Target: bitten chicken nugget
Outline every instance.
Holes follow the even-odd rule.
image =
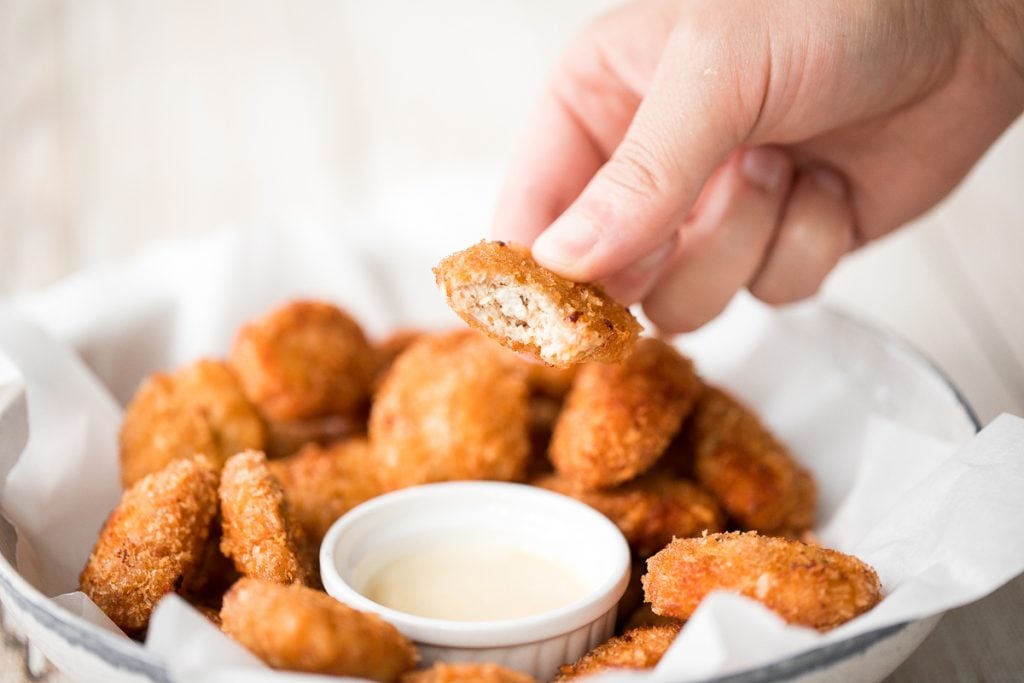
[[[479,329],[498,342],[516,351],[530,354],[551,365],[564,366],[586,361],[611,362],[620,360],[629,354],[642,328],[627,309],[614,301],[595,285],[572,282],[538,266],[526,248],[501,242],[483,241],[441,261],[434,270],[436,280],[452,308],[471,326]]]
[[[236,454],[228,460],[222,473],[219,492],[222,520],[221,552],[232,559],[238,571],[245,576],[258,578],[285,584],[295,582],[316,583],[311,549],[299,525],[292,514],[280,485],[270,472],[265,455],[255,450]]]
[[[694,457],[694,472],[699,483],[718,497],[725,511],[743,527],[771,535],[797,536],[813,526],[816,506],[816,488],[813,480],[751,410],[724,391],[712,386],[704,385],[685,427],[685,436]]]
[[[550,456],[556,470],[568,478],[588,488],[608,487],[629,480],[650,468],[664,451],[692,407],[700,386],[691,362],[666,343],[656,339],[642,339],[627,359],[615,365],[591,364],[580,369],[556,425],[550,447]]]
[[[536,683],[536,679],[527,674],[492,663],[459,663],[453,664],[438,662],[428,669],[409,673],[402,677],[402,683]]]
[[[608,640],[587,653],[575,663],[561,666],[556,681],[565,681],[579,679],[616,669],[650,669],[657,665],[676,637],[681,626],[667,625],[638,627]]]
[[[392,489],[432,482],[454,480],[523,480],[529,449],[528,437],[527,386],[520,359],[475,332],[463,330],[421,339],[398,358],[378,392],[370,415],[369,434],[373,455],[386,489]]]
[[[175,460],[162,469],[144,477],[126,491],[108,518],[96,544],[80,576],[80,588],[123,630],[132,636],[143,631],[158,600],[166,594],[175,591],[185,576],[199,565],[217,506],[217,476],[212,463],[201,458]]]
[[[697,536],[706,531],[713,532],[723,529],[723,515],[714,497],[692,482],[677,478],[668,473],[656,471],[613,488],[596,490],[587,489],[561,475],[555,474],[541,477],[531,482],[536,485],[574,498],[594,508],[612,520],[620,529],[635,553],[641,556],[647,556],[665,547],[675,537]]]
[[[386,682],[396,681],[403,673],[413,668],[417,658],[415,647],[394,627],[376,615],[357,611],[323,593],[298,585],[283,586],[272,582],[243,578],[225,596],[221,616],[223,630],[272,667],[287,670],[364,678]]]
[[[120,435],[120,455],[122,482],[126,488],[146,475],[162,468],[172,460],[205,454],[218,470],[227,458],[240,450],[263,448],[266,437],[265,427],[257,410],[244,396],[237,380],[224,363],[212,360],[201,360],[172,374],[156,373],[143,383],[127,407]]]
[[[348,315],[333,304],[316,301],[293,301],[242,327],[234,343],[229,361],[238,376],[245,393],[270,420],[286,421],[330,415],[345,415],[361,410],[368,399],[376,367],[376,358],[359,325]]]
[[[789,622],[825,631],[840,625],[873,607],[881,598],[880,582],[873,569],[855,557],[788,539],[760,536],[755,532],[734,532],[691,539],[678,539],[648,560],[648,571],[643,580],[646,598],[656,614],[688,619],[706,595],[713,590],[732,591],[757,600]]]
[[[292,456],[268,463],[269,470],[281,485],[293,516],[302,527],[308,540],[317,547],[329,528],[339,517],[353,507],[381,493],[382,488],[369,455],[369,445],[365,438],[354,438],[325,447],[311,444]]]

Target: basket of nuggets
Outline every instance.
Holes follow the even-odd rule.
[[[373,341],[352,314],[329,300],[293,299],[243,323],[221,358],[206,357],[145,377],[127,404],[119,430],[120,497],[95,537],[77,586],[127,638],[144,641],[156,607],[171,594],[188,603],[222,633],[273,669],[389,682],[578,680],[602,674],[642,672],[656,668],[708,597],[726,592],[756,603],[782,623],[824,635],[872,611],[886,593],[875,570],[859,558],[821,545],[814,534],[819,505],[817,480],[744,400],[698,372],[693,361],[668,340],[644,335],[638,320],[594,285],[570,282],[538,266],[525,248],[500,242],[482,242],[442,260],[433,270],[436,282],[451,309],[469,325],[445,330],[402,329]],[[609,520],[627,541],[634,571],[619,602],[613,631],[549,671],[522,670],[497,661],[439,660],[380,614],[343,602],[324,590],[318,553],[326,535],[346,514],[400,491],[433,483],[474,481],[518,483],[574,499]]]

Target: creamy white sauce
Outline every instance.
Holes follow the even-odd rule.
[[[363,594],[377,603],[408,614],[456,621],[479,621],[518,618],[557,609],[585,596],[586,587],[579,577],[556,561],[525,550],[513,544],[467,538],[441,541],[395,556],[372,575],[364,587]]]

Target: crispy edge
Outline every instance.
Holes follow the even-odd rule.
[[[677,636],[681,626],[674,624],[638,627],[606,641],[585,654],[573,664],[562,665],[556,680],[560,682],[578,679],[615,669],[649,669],[656,666]]]
[[[616,302],[597,285],[573,282],[539,266],[525,247],[498,241],[482,241],[466,249],[446,257],[434,269],[435,278],[453,310],[469,325],[514,351],[531,355],[548,364],[569,365],[582,362],[614,362],[625,358],[632,350],[642,328],[629,310]],[[601,342],[588,348],[581,348],[566,362],[552,362],[557,359],[543,358],[539,346],[516,341],[491,329],[453,300],[453,293],[463,286],[494,282],[499,278],[504,278],[517,285],[535,289],[557,303],[564,314],[561,320],[547,322],[571,326],[568,332],[576,337],[599,338]]]
[[[402,677],[401,683],[536,683],[536,679],[528,674],[501,666],[493,663],[452,663],[438,662],[427,669],[409,673]]]

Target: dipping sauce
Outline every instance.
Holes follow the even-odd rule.
[[[362,592],[366,597],[384,606],[409,614],[433,618],[460,621],[483,621],[524,617],[556,609],[583,597],[587,591],[583,581],[570,570],[553,560],[525,550],[513,544],[472,539],[436,542],[397,556],[385,564],[369,578]]]

